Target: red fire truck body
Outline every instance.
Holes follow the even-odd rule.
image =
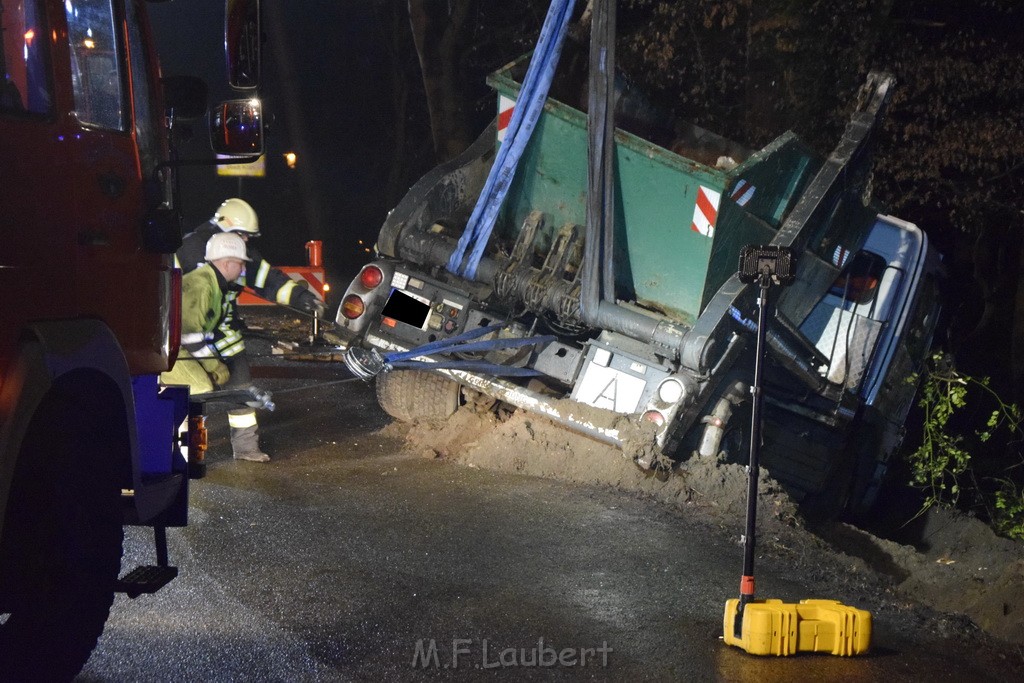
[[[181,239],[168,151],[168,127],[174,116],[165,107],[157,55],[143,0],[21,0],[0,3],[0,334],[0,670],[20,678],[55,680],[72,678],[86,660],[102,630],[117,589],[133,596],[158,589],[178,572],[167,561],[166,527],[186,524],[189,466],[182,445],[204,446],[205,431],[179,434],[180,425],[191,423],[188,387],[162,387],[158,376],[175,362],[180,335],[180,273],[173,268],[173,253]],[[158,564],[119,577],[124,524],[153,526]]]

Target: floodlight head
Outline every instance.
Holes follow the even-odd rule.
[[[770,284],[785,286],[792,284],[795,279],[796,263],[796,257],[791,249],[772,245],[746,245],[741,252],[739,262],[738,275],[741,282],[746,283],[761,282],[764,287]]]

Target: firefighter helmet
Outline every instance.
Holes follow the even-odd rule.
[[[258,216],[250,204],[239,198],[230,198],[223,202],[213,216],[213,220],[223,231],[245,233],[246,236],[259,236]]]

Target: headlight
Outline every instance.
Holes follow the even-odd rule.
[[[682,383],[678,379],[669,378],[662,382],[658,388],[658,397],[662,402],[673,405],[677,404],[685,395],[685,389]]]

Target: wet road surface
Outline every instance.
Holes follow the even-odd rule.
[[[817,655],[774,660],[754,657],[720,642],[722,608],[737,589],[742,552],[731,536],[690,519],[685,513],[614,491],[476,469],[403,453],[401,440],[375,432],[389,422],[375,404],[372,388],[357,381],[303,389],[300,381],[274,379],[278,411],[261,419],[264,446],[274,459],[269,465],[231,461],[223,414],[212,415],[208,477],[193,483],[190,526],[169,531],[171,561],[181,569],[180,577],[157,594],[132,600],[118,595],[105,632],[79,681],[305,681],[475,679],[497,675],[510,679],[799,681],[804,680],[1006,680],[1009,659],[914,632],[912,619],[876,614],[873,654],[852,660]],[[759,595],[791,601],[806,597],[849,598],[832,586],[787,575],[785,567],[762,565],[757,570]],[[126,541],[124,569],[153,560],[149,534],[132,528]]]

